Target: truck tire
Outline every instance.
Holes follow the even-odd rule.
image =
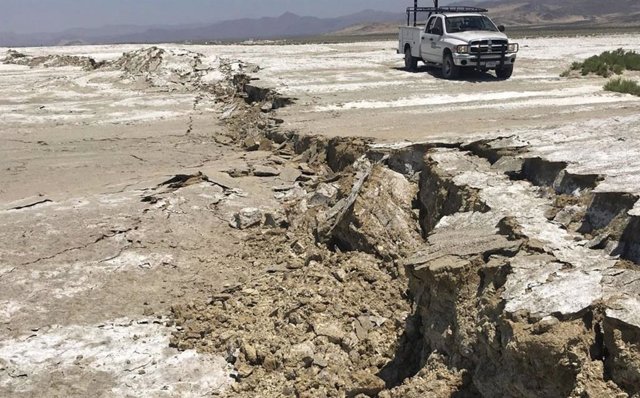
[[[508,79],[512,76],[514,68],[513,65],[507,65],[503,67],[496,69],[496,75],[499,79],[504,80]]]
[[[405,69],[408,71],[414,71],[417,69],[417,65],[418,61],[417,58],[413,57],[411,53],[411,49],[412,48],[408,47],[405,50]]]
[[[444,78],[450,80],[459,78],[461,68],[455,65],[452,55],[450,53],[446,53],[443,60],[442,69],[442,74]]]

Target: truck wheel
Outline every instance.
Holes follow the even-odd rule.
[[[498,78],[504,80],[508,79],[512,76],[514,68],[513,65],[509,65],[501,68],[496,69],[496,74]]]
[[[442,74],[445,79],[456,79],[459,77],[461,68],[455,65],[452,55],[448,52],[443,59],[442,70]]]
[[[417,68],[418,59],[416,58],[412,56],[410,47],[406,47],[408,48],[405,51],[405,69],[409,71],[415,71]]]

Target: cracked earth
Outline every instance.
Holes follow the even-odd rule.
[[[640,102],[637,97],[603,92],[601,78],[564,79],[557,76],[572,62],[615,47],[640,50],[639,35],[526,39],[513,80],[502,82],[482,73],[457,82],[443,81],[427,67],[414,74],[402,71],[391,42],[285,46],[104,46],[26,49],[7,53],[0,71],[0,395],[11,397],[70,396],[388,397],[449,396],[524,397],[638,397],[640,393],[640,318],[639,150]]]

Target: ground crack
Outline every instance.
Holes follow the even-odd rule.
[[[39,258],[35,260],[28,262],[20,264],[20,266],[27,266],[36,264],[43,261],[51,260],[64,254],[80,250],[82,250],[99,243],[104,240],[112,238],[120,235],[125,234],[137,228],[140,223],[140,220],[137,220],[137,224],[132,227],[125,230],[111,230],[112,234],[103,234],[97,238],[92,242],[82,245],[66,249],[49,256]]]
[[[53,201],[49,199],[46,199],[39,201],[25,205],[15,207],[6,209],[10,211],[21,210],[38,206],[44,204],[49,203],[53,203]]]

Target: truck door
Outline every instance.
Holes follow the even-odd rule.
[[[443,22],[441,16],[433,16],[428,22],[426,26],[426,30],[421,43],[421,51],[423,59],[428,62],[441,63],[442,61],[443,45],[441,42],[444,33]]]

